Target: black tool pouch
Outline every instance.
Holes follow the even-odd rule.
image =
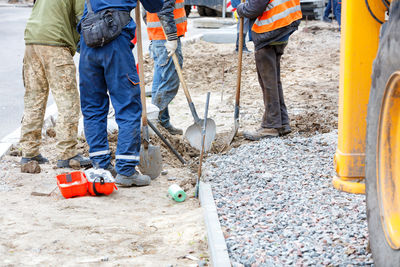
[[[115,39],[119,36],[123,28],[130,22],[131,18],[129,12],[122,11],[114,9],[107,9],[94,13],[91,5],[90,0],[87,0],[87,4],[88,12],[81,24],[81,32],[84,40],[87,46],[95,48],[103,46]]]

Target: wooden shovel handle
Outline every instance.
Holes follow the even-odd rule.
[[[142,123],[143,127],[147,127],[147,111],[146,104],[145,87],[144,72],[143,51],[142,37],[141,26],[140,2],[138,1],[137,0],[137,5],[135,9],[136,34],[137,40],[137,49],[138,65],[139,71],[140,87],[141,91],[142,113]]]
[[[238,54],[238,63],[237,78],[236,89],[235,102],[235,106],[239,106],[240,96],[241,82],[242,62],[243,47],[244,39],[243,37],[244,19],[243,17],[239,17],[239,35]],[[244,3],[245,1],[246,0],[241,0],[241,3]]]
[[[177,72],[181,83],[186,97],[189,103],[192,103],[192,100],[186,83],[183,76],[182,69],[181,69],[177,55],[174,53],[172,56],[173,61],[175,65],[175,68]]]

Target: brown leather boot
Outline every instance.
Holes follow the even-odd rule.
[[[281,136],[283,136],[288,134],[292,132],[291,129],[290,125],[288,124],[283,125],[281,128],[278,129],[280,137]]]
[[[254,141],[257,141],[263,138],[268,138],[275,137],[279,136],[279,132],[278,129],[272,128],[260,128],[252,132],[244,132],[243,134],[246,139]]]

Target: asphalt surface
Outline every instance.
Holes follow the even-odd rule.
[[[0,101],[0,140],[8,134],[19,128],[23,113],[23,104],[24,88],[22,78],[22,66],[24,51],[24,33],[26,22],[30,15],[31,7],[18,7],[4,4],[5,0],[0,0],[0,72],[0,90],[1,94]],[[196,13],[192,13],[189,19],[188,28],[187,39],[200,34],[205,34],[210,36],[207,41],[216,42],[226,42],[228,38],[230,43],[236,35],[236,27],[233,25],[224,27],[220,29],[201,29],[193,27],[193,22],[199,18]],[[148,52],[149,41],[144,23],[142,23],[143,27],[142,32],[144,53]],[[47,106],[53,104],[51,92]],[[80,62],[78,53],[74,59],[76,63]]]
[[[0,100],[0,139],[20,126],[20,122],[23,114],[23,101],[24,89],[22,79],[22,65],[24,50],[24,31],[26,22],[30,14],[31,8],[7,7],[0,7],[0,15],[1,19],[0,26],[0,88],[1,95]]]

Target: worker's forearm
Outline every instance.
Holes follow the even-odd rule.
[[[177,33],[177,29],[176,24],[174,18],[174,13],[173,13],[175,6],[175,0],[164,0],[164,5],[161,11],[157,13],[158,16],[161,24],[164,30],[168,40],[170,41],[178,39]]]
[[[248,0],[247,2],[240,4],[237,8],[237,12],[240,17],[244,17],[253,19],[258,17],[258,16],[262,15],[266,8],[269,3],[269,1],[261,0]]]

